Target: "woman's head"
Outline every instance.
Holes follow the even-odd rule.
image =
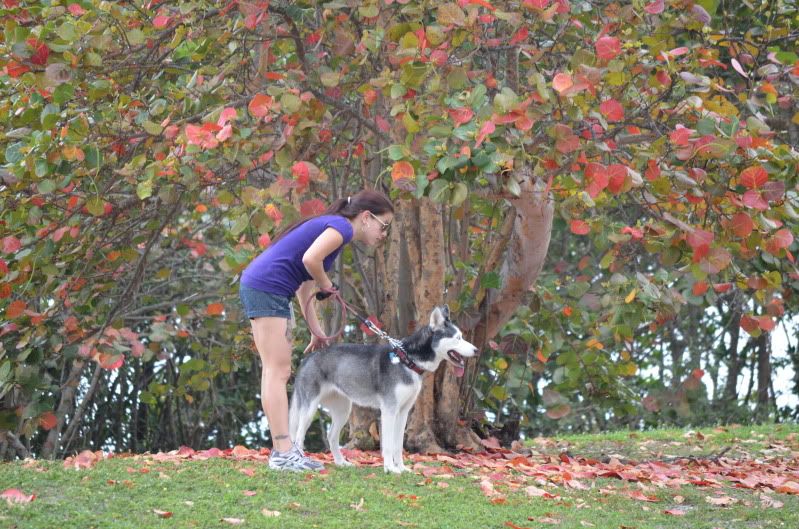
[[[370,245],[376,244],[386,236],[394,214],[394,209],[389,199],[382,193],[372,190],[363,190],[354,195],[338,199],[326,210],[325,214],[337,214],[345,217],[353,224],[354,232],[354,239]]]
[[[394,209],[389,199],[381,192],[366,189],[350,196],[340,198],[334,201],[321,215],[340,215],[346,218],[352,223],[354,232],[354,239],[370,245],[376,244],[386,236],[394,214]],[[274,239],[273,244],[297,227],[318,215],[300,220],[290,225]]]

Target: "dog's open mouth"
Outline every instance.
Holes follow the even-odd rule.
[[[448,359],[457,377],[463,377],[465,370],[465,364],[463,358],[460,354],[453,350],[449,350],[447,353]]]

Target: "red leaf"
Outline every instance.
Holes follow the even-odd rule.
[[[756,189],[761,187],[768,181],[768,174],[764,168],[758,165],[759,166],[753,166],[743,170],[740,175],[740,183],[749,189]]]
[[[609,122],[616,122],[624,119],[624,107],[616,100],[612,98],[602,102],[599,107],[600,111],[606,118]]]
[[[627,226],[625,226],[621,231],[622,234],[630,234],[633,239],[639,240],[643,238],[643,232],[638,228]]]
[[[13,503],[29,503],[33,501],[36,496],[32,494],[28,495],[23,493],[20,489],[7,489],[0,494],[0,498],[5,499],[10,506]]]
[[[487,121],[481,128],[476,138],[475,148],[479,147],[488,135],[492,134],[497,129],[493,121]]]
[[[219,143],[214,134],[212,127],[216,127],[216,125],[211,123],[207,123],[201,126],[190,124],[186,126],[185,131],[189,144],[197,145],[205,149],[214,149]]]
[[[522,26],[516,33],[509,41],[509,46],[513,46],[527,39],[529,32],[527,26]]]
[[[33,51],[29,59],[30,62],[37,65],[45,65],[49,56],[50,51],[46,44],[34,38],[28,38],[26,41],[29,46],[33,49]]]
[[[309,216],[322,214],[326,208],[325,204],[319,199],[313,199],[302,202],[300,205],[300,212],[302,217],[307,217]]]
[[[99,362],[101,368],[108,370],[115,370],[121,367],[124,363],[124,356],[120,354],[107,354],[101,353],[99,357]]]
[[[769,332],[775,328],[776,324],[773,319],[769,316],[765,315],[761,315],[756,317],[757,322],[759,327],[764,331]]]
[[[50,430],[57,425],[57,418],[52,411],[48,411],[39,416],[38,422],[41,427],[46,430]]]
[[[761,211],[768,209],[768,204],[762,196],[761,193],[753,189],[750,189],[744,193],[742,200],[745,206],[754,209]]]
[[[592,198],[596,198],[602,190],[606,188],[609,182],[609,176],[606,167],[598,163],[592,162],[587,165],[585,169],[585,179],[587,183],[586,190]]]
[[[11,78],[17,78],[30,70],[30,68],[11,59],[6,65],[5,69],[8,74]]]
[[[157,509],[153,509],[153,513],[160,517],[161,518],[171,518],[173,515],[173,513],[169,511],[165,511]]]
[[[408,180],[413,181],[415,178],[415,171],[411,163],[407,161],[399,161],[394,163],[392,167],[391,176],[393,181],[397,182],[401,180]]]
[[[5,253],[14,253],[21,248],[21,241],[17,237],[13,236],[7,236],[2,239],[2,251]]]
[[[170,17],[163,15],[157,15],[153,20],[153,26],[158,29],[163,29],[167,27],[170,21]]]
[[[773,255],[779,255],[780,250],[789,248],[793,242],[794,237],[789,229],[783,228],[778,231],[766,241],[766,251]]]
[[[622,164],[610,164],[607,169],[609,178],[608,185],[608,190],[615,195],[621,192],[626,181],[628,174],[627,167]]]
[[[713,288],[716,293],[723,293],[729,291],[732,287],[732,283],[727,282],[729,283],[723,283],[713,284]]]
[[[223,314],[224,310],[224,305],[221,303],[210,303],[206,308],[206,314],[209,316],[218,316]]]
[[[573,219],[570,223],[570,228],[571,232],[577,235],[587,235],[590,231],[590,227],[586,221],[578,219]]]
[[[655,0],[655,1],[645,6],[644,9],[647,13],[652,14],[661,14],[664,10],[664,0]]]
[[[73,4],[69,4],[68,8],[67,8],[70,13],[74,16],[80,16],[86,13],[86,10],[80,5],[76,3],[71,3]]]
[[[621,45],[620,41],[617,37],[603,36],[597,40],[595,47],[598,58],[606,61],[614,58],[621,53]]]
[[[552,83],[553,87],[559,94],[563,94],[567,90],[573,86],[573,82],[572,78],[569,74],[565,73],[559,73],[554,76]]]
[[[10,303],[6,308],[5,315],[7,319],[14,319],[22,315],[27,307],[26,303],[22,300],[15,300]]]
[[[702,296],[706,293],[709,287],[706,281],[700,281],[693,284],[692,290],[692,294],[697,297]]]
[[[249,111],[254,117],[261,118],[266,116],[272,108],[274,101],[271,96],[263,94],[256,94],[250,102],[248,108]]]
[[[260,235],[258,239],[258,243],[261,248],[265,248],[269,246],[271,243],[271,239],[268,233],[263,233],[265,234]]]
[[[474,115],[473,111],[467,107],[461,107],[457,108],[449,109],[448,112],[451,118],[456,125],[456,126],[460,126],[470,121]]]
[[[740,322],[740,327],[744,329],[747,332],[751,334],[759,328],[759,322],[754,318],[748,315],[742,315]]]
[[[687,243],[696,251],[702,249],[708,249],[710,244],[714,241],[714,237],[713,233],[697,228],[687,234]]]
[[[748,214],[741,212],[734,215],[731,222],[731,227],[735,235],[741,238],[745,238],[749,236],[755,227],[754,222]]]
[[[537,9],[542,10],[546,8],[549,4],[550,0],[524,0],[524,5]]]
[[[682,126],[678,125],[675,131],[670,134],[670,139],[673,144],[680,146],[689,146],[689,139],[693,131]]]

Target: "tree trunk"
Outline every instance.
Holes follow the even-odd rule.
[[[426,197],[417,202],[416,217],[411,225],[416,229],[406,231],[407,248],[411,264],[410,268],[413,285],[413,299],[415,308],[417,325],[425,325],[428,317],[433,308],[444,299],[444,277],[445,269],[444,246],[444,236],[442,220],[442,207]],[[423,453],[435,453],[444,451],[434,431],[435,411],[435,373],[425,373],[423,380],[423,387],[408,420],[406,446],[411,450]]]
[[[770,334],[764,333],[757,338],[757,362],[758,376],[757,397],[755,413],[755,417],[758,422],[764,421],[768,418],[770,401],[769,396],[769,388],[771,377],[770,350]]]
[[[510,199],[513,228],[502,254],[503,258],[499,267],[502,287],[488,293],[481,302],[479,319],[472,322],[461,322],[460,326],[466,336],[480,349],[499,332],[501,328],[512,316],[534,283],[543,267],[550,241],[554,208],[553,203],[546,194],[544,184],[535,181],[528,169],[520,178],[521,195]],[[423,397],[417,402],[413,412],[416,429],[409,429],[406,443],[408,448],[423,451],[442,447],[478,449],[480,441],[466,422],[461,421],[462,411],[468,416],[469,408],[463,404],[470,398],[471,387],[468,383],[480,362],[479,352],[477,357],[468,360],[466,377],[456,378],[447,368],[441,368],[435,377],[426,377]],[[425,314],[421,308],[432,308],[434,299],[441,299],[441,290],[433,287],[425,288],[414,285],[414,291],[417,295],[417,315]],[[420,230],[425,245],[441,244],[440,233],[420,223]],[[429,280],[431,270],[436,270],[422,252],[420,263],[424,263],[425,276]],[[419,304],[419,295],[427,296],[425,304]],[[429,439],[431,425],[435,436],[435,442]],[[425,428],[419,427],[424,420]]]

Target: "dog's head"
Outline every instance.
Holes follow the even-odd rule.
[[[463,339],[462,333],[459,328],[452,323],[449,316],[449,309],[446,305],[442,307],[435,307],[431,313],[429,327],[432,334],[432,348],[435,354],[437,363],[445,359],[452,367],[456,376],[460,377],[464,375],[465,365],[464,358],[474,356],[477,352],[477,348],[469,342]]]

